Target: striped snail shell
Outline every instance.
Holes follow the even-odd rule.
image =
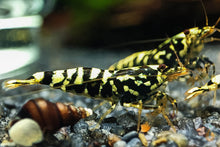
[[[87,108],[77,107],[73,105],[57,102],[58,103],[53,103],[46,100],[42,98],[38,98],[27,101],[26,103],[25,103],[17,115],[21,118],[30,118],[36,121],[40,126],[43,131],[55,131],[63,126],[72,125],[79,121],[79,120],[88,116],[92,114],[92,110]]]

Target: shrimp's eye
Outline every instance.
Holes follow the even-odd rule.
[[[160,64],[158,68],[159,70],[163,70],[167,68],[168,67],[164,64]]]
[[[184,31],[184,34],[187,35],[190,33],[189,29],[188,29]]]

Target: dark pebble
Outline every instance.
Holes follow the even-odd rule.
[[[133,138],[138,137],[138,133],[136,131],[132,131],[124,135],[121,139],[127,142]]]
[[[193,136],[197,135],[197,131],[195,130],[193,120],[192,119],[188,119],[184,118],[185,119],[180,119],[178,122],[179,131],[180,130],[185,130],[186,132],[186,134],[184,134],[187,138]]]
[[[82,134],[83,136],[83,134],[87,135],[88,133],[88,129],[89,125],[82,119],[74,125],[73,129],[76,134]]]
[[[103,123],[111,123],[116,122],[116,117],[106,117],[103,121]]]
[[[126,113],[117,118],[117,123],[122,126],[124,127],[129,131],[130,129],[134,129],[137,128],[137,120],[136,122],[137,117],[134,113],[133,111],[130,111]]]
[[[112,133],[117,135],[122,136],[124,135],[126,131],[125,128],[124,128],[121,126],[114,126],[116,127],[112,127],[110,131]]]
[[[107,131],[102,129],[103,130],[99,129],[97,129],[93,131],[92,130],[91,135],[92,139],[100,143],[101,144],[106,144],[108,141],[108,135],[111,133]]]
[[[115,123],[102,123],[101,126],[102,129],[110,131],[111,129],[112,128],[117,126],[117,124]]]
[[[79,134],[73,133],[73,135],[72,133],[70,137],[71,143],[71,147],[85,147],[86,145],[86,144],[83,139],[83,137]]]

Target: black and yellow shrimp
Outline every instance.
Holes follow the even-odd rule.
[[[154,113],[162,113],[168,123],[172,126],[171,122],[168,118],[165,112],[167,101],[170,101],[176,107],[176,100],[172,98],[163,92],[159,91],[159,87],[167,82],[190,73],[187,69],[183,67],[178,67],[178,69],[169,68],[168,69],[166,65],[162,64],[160,65],[153,65],[149,66],[137,67],[128,68],[120,70],[104,70],[96,68],[87,68],[81,67],[64,70],[48,71],[42,72],[38,72],[34,74],[26,80],[9,80],[4,83],[4,88],[9,89],[24,85],[41,84],[49,85],[50,87],[60,89],[64,91],[79,94],[86,95],[93,98],[100,98],[109,101],[112,105],[111,109],[110,109],[102,116],[100,120],[101,120],[114,109],[117,103],[120,102],[123,106],[130,107],[134,107],[139,109],[138,130],[139,128],[141,109],[156,109]],[[150,104],[155,101],[157,104]]]
[[[206,73],[210,66],[213,66],[213,75],[215,72],[215,67],[213,62],[211,61],[206,57],[202,56],[198,57],[199,53],[200,53],[204,46],[204,43],[211,42],[217,40],[219,41],[220,39],[211,37],[216,31],[220,33],[220,29],[216,28],[216,27],[220,21],[219,17],[214,26],[208,26],[208,19],[205,20],[207,20],[206,24],[207,25],[202,28],[195,27],[193,28],[187,29],[184,31],[167,39],[156,48],[151,50],[143,51],[134,53],[126,58],[122,59],[109,67],[110,70],[116,70],[125,68],[130,67],[147,65],[164,64],[171,68],[178,66],[179,66],[177,62],[176,63],[176,58],[177,56],[181,63],[182,62],[185,67],[193,70],[196,69],[201,70],[203,71],[205,67]]]

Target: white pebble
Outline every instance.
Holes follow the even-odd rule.
[[[26,118],[28,119],[23,119],[14,124],[9,130],[9,135],[13,141],[17,144],[25,146],[31,146],[32,144],[41,142],[43,139],[43,134],[38,123],[31,119],[30,119]]]

